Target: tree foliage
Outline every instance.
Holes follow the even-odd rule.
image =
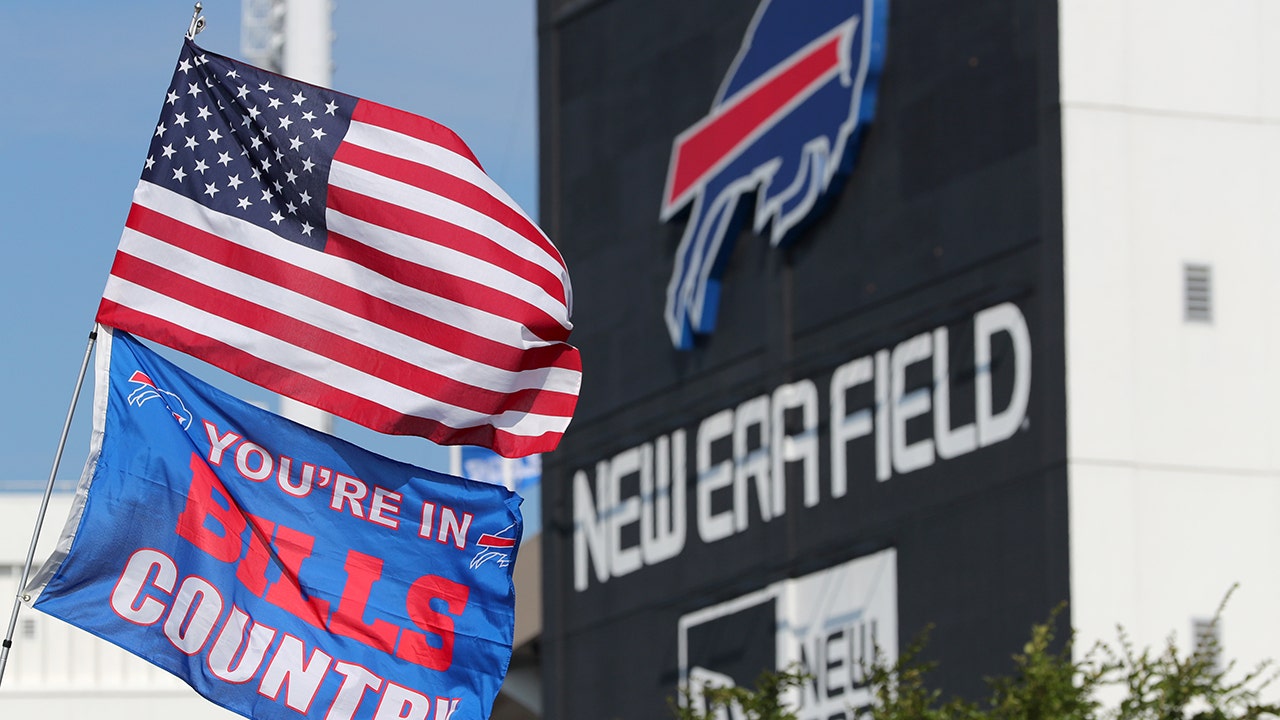
[[[1059,643],[1054,630],[1063,607],[1057,608],[1045,623],[1034,625],[1023,651],[1013,656],[1011,674],[988,679],[989,695],[983,699],[943,698],[941,692],[929,684],[928,675],[935,665],[919,660],[928,639],[927,629],[890,664],[880,655],[863,670],[875,701],[863,720],[1257,720],[1280,717],[1280,705],[1263,702],[1262,691],[1276,678],[1270,659],[1247,671],[1237,672],[1235,662],[1220,664],[1215,632],[1205,635],[1208,641],[1181,655],[1171,634],[1160,651],[1137,648],[1122,628],[1118,632],[1118,649],[1101,642],[1078,660],[1073,655],[1074,634]],[[749,720],[797,720],[797,714],[782,701],[787,689],[802,686],[810,677],[799,665],[782,671],[762,673],[753,688],[725,687],[681,688],[682,703],[670,703],[677,720],[713,720],[725,717]],[[1230,593],[1214,615],[1209,628],[1216,628]]]
[[[783,696],[788,689],[800,686],[811,677],[797,666],[776,672],[765,671],[758,676],[755,686],[751,689],[736,686],[720,687],[705,685],[698,688],[681,688],[682,703],[670,702],[673,713],[678,720],[714,720],[719,713],[729,714],[731,709],[735,716],[753,720],[797,720],[796,713],[786,707]]]

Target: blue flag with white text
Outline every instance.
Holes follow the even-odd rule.
[[[465,480],[388,459],[250,405],[209,386],[169,363],[126,334],[100,327],[92,447],[71,516],[55,553],[32,581],[34,607],[97,635],[177,675],[210,701],[256,719],[312,717],[333,720],[456,720],[488,717],[510,661],[514,627],[513,565],[521,530],[520,497],[500,486]]]

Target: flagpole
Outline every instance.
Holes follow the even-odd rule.
[[[2,683],[21,605],[27,598],[23,591],[28,581],[41,530],[53,489],[57,472],[66,443],[74,413],[97,337],[96,325],[94,330],[89,333],[88,341],[69,408],[66,417],[34,528],[20,581],[16,592],[6,635],[0,647],[0,683]]]
[[[50,473],[39,510],[21,577],[15,596],[5,637],[0,646],[0,685],[2,683],[21,605],[28,597],[23,593],[29,578],[40,534],[69,432],[71,423],[97,337],[96,324],[94,330],[90,332],[84,356]],[[191,40],[206,28],[206,19],[201,15],[203,3],[195,2],[192,18],[185,36]]]

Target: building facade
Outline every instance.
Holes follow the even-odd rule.
[[[1239,583],[1221,630],[1224,651],[1248,665],[1276,645],[1280,627],[1265,609],[1280,597],[1271,567],[1280,539],[1263,516],[1275,508],[1280,456],[1266,437],[1280,388],[1265,368],[1276,355],[1276,205],[1277,93],[1265,89],[1280,17],[1263,2],[1234,0],[1212,14],[1150,2],[679,2],[664,0],[540,0],[542,224],[564,253],[574,279],[574,336],[586,369],[574,426],[544,463],[542,668],[546,717],[660,718],[682,682],[750,684],[759,671],[799,663],[815,677],[794,698],[804,718],[853,717],[869,699],[858,667],[878,649],[888,655],[932,625],[927,655],[945,692],[977,695],[1061,602],[1084,647],[1124,626],[1139,642],[1160,645],[1171,631],[1183,638]]]

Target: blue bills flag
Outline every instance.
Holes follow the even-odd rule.
[[[518,496],[499,486],[469,481],[393,461],[239,401],[170,365],[127,334],[102,329],[98,353],[92,449],[70,519],[54,554],[31,583],[35,607],[103,638],[179,676],[206,698],[255,719],[312,717],[330,720],[453,720],[488,717],[509,663],[514,629],[513,563],[522,528]]]
[[[481,445],[512,458],[554,449],[574,414],[581,378],[580,354],[569,344],[571,288],[564,260],[546,236],[485,173],[468,147],[449,129],[422,117],[263,71],[185,42],[169,88],[97,315],[99,322],[175,348],[271,390],[381,432],[420,435],[438,443]]]

